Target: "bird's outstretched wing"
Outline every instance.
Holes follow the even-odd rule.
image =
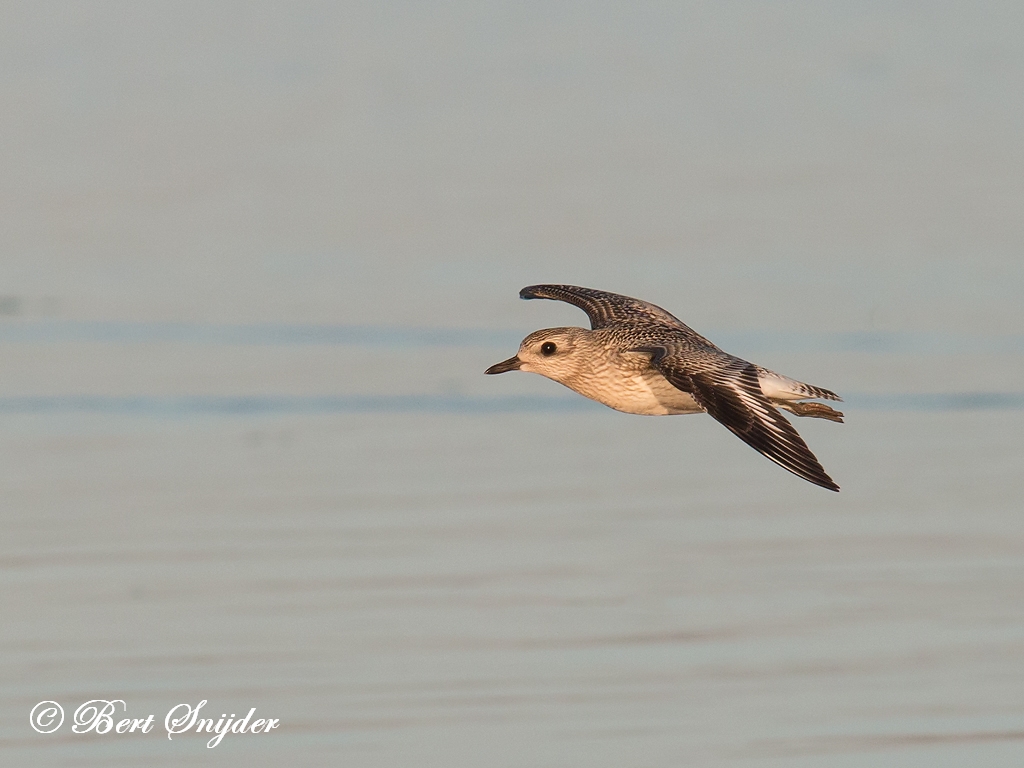
[[[617,294],[577,286],[545,284],[525,287],[519,292],[522,299],[551,299],[567,302],[581,308],[589,317],[592,329],[596,330],[614,325],[626,325],[639,323],[682,331],[711,347],[715,345],[702,337],[665,310],[648,302]]]
[[[812,483],[837,492],[840,488],[829,476],[794,428],[766,398],[760,389],[756,366],[738,358],[695,360],[689,352],[685,363],[667,347],[642,349],[652,354],[651,363],[675,387],[691,394],[698,405],[742,440],[775,463]]]

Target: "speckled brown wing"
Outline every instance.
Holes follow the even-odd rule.
[[[795,429],[765,397],[761,390],[755,365],[738,358],[723,358],[711,355],[694,355],[693,350],[687,350],[685,360],[674,354],[670,347],[644,349],[652,354],[651,363],[674,386],[692,395],[699,406],[743,441],[780,466],[812,483],[836,492],[840,488],[828,475]]]
[[[577,286],[545,284],[525,287],[519,292],[522,299],[549,299],[563,301],[581,308],[589,317],[592,329],[596,330],[618,325],[623,326],[646,326],[649,330],[653,328],[667,328],[686,334],[693,342],[715,348],[711,342],[698,334],[664,309],[644,301],[617,294]]]

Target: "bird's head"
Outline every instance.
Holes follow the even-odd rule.
[[[578,354],[588,332],[580,328],[565,327],[539,330],[532,333],[523,340],[516,356],[495,364],[486,370],[485,374],[497,374],[515,370],[537,373],[560,383],[564,383],[579,371],[580,365]]]

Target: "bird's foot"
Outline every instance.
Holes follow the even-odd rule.
[[[793,413],[798,416],[805,417],[821,418],[840,423],[843,423],[843,418],[844,414],[822,403],[816,402],[787,402],[785,403],[775,403],[779,406]]]

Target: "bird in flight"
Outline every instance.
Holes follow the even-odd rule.
[[[567,302],[580,308],[589,316],[591,331],[573,326],[539,330],[524,338],[516,355],[485,370],[486,375],[518,370],[537,373],[618,411],[644,415],[670,415],[706,412],[743,441],[780,466],[814,484],[833,491],[840,490],[778,407],[798,416],[821,418],[842,423],[844,414],[821,402],[805,402],[813,399],[842,400],[832,391],[802,383],[727,353],[659,307],[640,300],[608,292],[568,285],[533,285],[519,291],[522,299],[551,299]]]

